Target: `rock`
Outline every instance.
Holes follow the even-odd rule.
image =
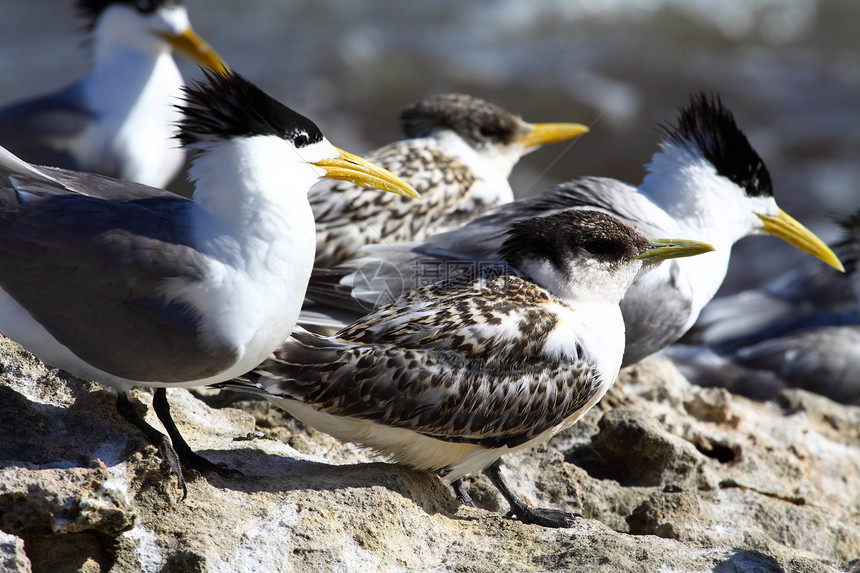
[[[525,525],[504,517],[506,503],[481,475],[469,477],[469,489],[482,509],[460,507],[447,487],[431,474],[381,462],[366,451],[304,427],[264,401],[220,395],[203,398],[229,407],[213,408],[184,390],[168,390],[175,419],[193,448],[244,473],[242,480],[210,476],[190,481],[185,501],[174,478],[166,478],[158,451],[115,412],[115,394],[101,386],[49,370],[5,338],[0,341],[0,430],[6,439],[0,441],[0,555],[3,571],[219,572],[226,571],[613,571],[822,572],[857,570],[860,543],[860,408],[844,406],[799,390],[785,391],[772,401],[758,401],[690,385],[666,360],[653,359],[624,372],[607,398],[580,421],[543,446],[503,458],[503,470],[513,486],[533,504],[578,512],[585,516],[567,531]],[[135,392],[148,420],[157,426],[147,392]]]
[[[664,483],[685,482],[702,467],[705,459],[689,442],[664,430],[656,420],[633,409],[621,409],[607,411],[598,422],[599,432],[595,435],[591,443],[581,448],[584,452],[573,452],[567,460],[584,468],[591,476],[601,479],[612,479],[624,486],[657,486]]]
[[[30,561],[27,557],[24,548],[24,541],[16,536],[0,531],[0,570],[4,571],[15,572],[30,573],[32,570]]]

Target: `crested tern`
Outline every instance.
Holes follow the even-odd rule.
[[[261,363],[288,335],[295,325],[314,258],[314,221],[306,193],[320,177],[344,179],[366,186],[414,196],[410,186],[385,170],[332,146],[313,122],[276,101],[239,74],[206,72],[206,81],[185,89],[178,139],[194,156],[190,175],[195,184],[193,201],[150,187],[91,174],[33,166],[0,147],[0,330],[50,365],[116,389],[120,411],[161,447],[168,461],[196,469],[218,468],[191,452],[170,418],[164,388],[196,386],[234,378]],[[156,387],[153,404],[174,445],[130,408],[127,393],[132,386]]]
[[[399,121],[405,138],[368,153],[365,158],[391,171],[410,183],[424,197],[420,203],[401,199],[393,195],[381,193],[368,193],[348,183],[323,181],[311,188],[310,199],[317,225],[317,250],[315,267],[334,266],[355,257],[362,245],[383,242],[387,243],[420,240],[432,234],[454,229],[496,206],[514,200],[508,177],[520,158],[544,145],[577,137],[587,132],[588,127],[574,123],[530,123],[494,104],[473,96],[461,94],[439,94],[406,107],[400,112]]]
[[[711,243],[717,250],[704,256],[667,261],[639,278],[629,290],[621,304],[626,326],[625,367],[677,341],[695,322],[702,308],[715,294],[725,278],[732,245],[745,236],[767,233],[781,238],[841,271],[839,259],[822,241],[777,206],[768,169],[719,97],[695,94],[681,111],[675,124],[663,126],[664,137],[647,167],[648,173],[639,187],[608,178],[589,177],[562,184],[542,195],[510,202],[456,230],[431,236],[421,242],[364,246],[359,257],[336,269],[314,271],[308,293],[313,312],[300,323],[341,324],[417,285],[429,275],[431,280],[495,261],[510,222],[569,209],[595,209],[611,214],[649,236],[688,236]]]

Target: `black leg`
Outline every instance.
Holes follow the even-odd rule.
[[[117,400],[117,410],[124,418],[144,433],[149,441],[158,448],[163,458],[168,464],[168,472],[176,474],[180,486],[183,492],[183,500],[187,495],[187,486],[182,473],[182,466],[179,456],[166,436],[147,423],[138,413],[125,392],[119,392]]]
[[[153,397],[153,409],[169,435],[177,456],[183,467],[201,473],[216,472],[224,477],[242,477],[241,472],[214,463],[194,452],[183,438],[171,416],[169,403],[166,394],[166,388],[160,387],[155,389]]]
[[[483,471],[508,502],[511,508],[509,515],[515,515],[517,519],[523,522],[552,528],[570,527],[581,515],[558,510],[543,508],[532,508],[521,499],[509,486],[501,474],[500,461],[497,460]]]
[[[452,488],[454,491],[458,500],[464,505],[471,507],[476,507],[476,505],[468,492],[462,479],[457,479],[451,483]]]

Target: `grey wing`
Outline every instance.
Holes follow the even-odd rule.
[[[97,118],[92,112],[84,106],[76,95],[76,91],[73,87],[61,92],[12,105],[0,111],[0,145],[4,146],[26,161],[39,165],[47,165],[76,170],[97,170],[90,166],[81,165],[71,150],[77,138],[81,136]],[[118,174],[118,166],[111,166],[106,163],[103,169],[97,169],[101,173],[112,175]]]
[[[515,446],[526,442],[543,432],[559,425],[582,409],[598,391],[599,377],[593,366],[583,361],[560,363],[486,364],[478,357],[471,358],[453,350],[406,348],[383,344],[364,345],[323,338],[307,333],[296,333],[274,358],[263,363],[255,373],[261,376],[258,382],[269,395],[298,400],[331,414],[373,421],[384,425],[410,429],[441,440],[477,443],[486,447]]]
[[[774,372],[744,366],[730,356],[718,354],[711,347],[685,344],[675,344],[664,349],[661,354],[671,360],[686,379],[692,383],[705,387],[723,387],[732,393],[760,400],[773,400],[789,385]]]
[[[172,382],[204,377],[232,361],[234,348],[214,342],[211,349],[200,347],[200,317],[188,304],[165,297],[165,281],[194,282],[205,276],[205,260],[189,243],[188,199],[159,195],[118,203],[72,193],[67,187],[17,173],[4,172],[5,179],[0,190],[0,286],[45,326],[53,336],[87,362],[114,375],[137,380]],[[46,174],[61,175],[70,185],[81,183],[72,173],[42,170]],[[12,182],[22,183],[29,190],[19,192]],[[117,189],[105,195],[121,195]]]
[[[498,250],[506,238],[508,229],[513,222],[537,216],[544,216],[570,208],[588,208],[605,210],[631,223],[650,236],[660,237],[666,233],[653,232],[633,215],[648,201],[636,192],[635,188],[612,179],[600,178],[583,178],[557,187],[545,194],[504,204],[458,229],[430,236],[419,242],[383,243],[363,247],[355,258],[333,271],[317,272],[311,281],[307,292],[317,312],[332,299],[337,305],[346,304],[357,310],[374,308],[411,289],[437,281],[451,279],[465,272],[479,270],[498,261]]]
[[[844,403],[860,404],[860,327],[831,327],[791,333],[785,336],[764,341],[738,350],[733,356],[736,361],[748,367],[773,372],[790,385],[822,394]]]
[[[0,184],[14,188],[19,193],[29,193],[42,196],[72,192],[79,195],[112,201],[125,202],[138,199],[151,199],[157,197],[173,198],[182,200],[186,199],[166,190],[98,174],[72,171],[58,168],[38,166],[38,172],[56,183],[47,185],[45,180],[12,173],[4,172],[2,164],[0,164]]]
[[[684,334],[686,325],[690,318],[691,304],[671,281],[657,284],[640,281],[634,282],[626,293],[620,304],[625,326],[625,349],[621,367],[628,366],[635,363],[675,342]],[[677,268],[672,261],[667,261],[672,272]],[[674,273],[670,272],[670,279],[674,278]]]

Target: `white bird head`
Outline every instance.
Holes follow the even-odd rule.
[[[746,235],[765,233],[773,234],[841,271],[843,267],[834,253],[814,234],[780,208],[775,200],[771,178],[766,165],[737,124],[731,112],[716,95],[693,94],[687,106],[682,109],[675,124],[662,126],[666,136],[648,168],[649,174],[644,183],[649,195],[655,198],[670,214],[679,218],[721,220],[720,226],[693,223],[698,228],[712,227],[723,235],[729,245]]]

